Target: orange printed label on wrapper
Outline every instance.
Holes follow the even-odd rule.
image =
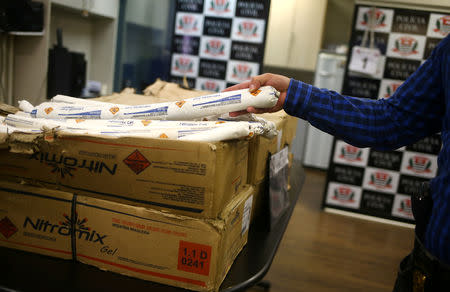
[[[185,103],[185,101],[179,101],[175,103],[180,109]]]
[[[251,93],[253,96],[257,96],[261,91],[262,90],[257,90]]]
[[[114,115],[119,111],[119,107],[113,107],[108,110]]]

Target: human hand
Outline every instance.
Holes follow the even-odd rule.
[[[290,82],[290,78],[276,74],[266,73],[253,77],[250,81],[244,82],[227,88],[223,91],[228,91],[244,89],[249,88],[249,91],[252,92],[256,91],[259,87],[264,86],[271,86],[280,92],[280,95],[276,105],[271,108],[259,108],[249,107],[245,110],[234,112],[230,112],[229,115],[233,117],[248,113],[257,113],[274,112],[278,111],[282,109]]]

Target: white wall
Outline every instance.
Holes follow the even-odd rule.
[[[41,36],[15,36],[13,41],[14,43],[14,54],[12,78],[12,101],[13,105],[17,105],[18,100],[26,99],[34,104],[44,101],[46,97],[47,79],[48,47],[49,32],[48,31],[50,19],[50,0],[41,0],[44,6],[44,34]]]
[[[139,25],[151,27],[159,29],[166,29],[167,23],[167,12],[169,8],[171,1],[165,0],[131,0],[127,2],[125,19],[129,22],[132,22]]]
[[[264,62],[265,65],[304,70],[314,71],[318,54],[320,50],[322,38],[325,17],[327,0],[277,0],[272,0],[271,4]]]

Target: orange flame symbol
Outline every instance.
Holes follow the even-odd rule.
[[[257,90],[257,91],[250,93],[254,96],[257,96],[261,91],[262,90]]]
[[[119,107],[113,107],[108,110],[114,115],[119,111]]]
[[[180,109],[185,103],[185,101],[179,101],[175,103]]]

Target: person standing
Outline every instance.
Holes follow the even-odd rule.
[[[416,237],[413,251],[401,262],[397,279],[394,289],[395,292],[413,291],[450,291],[450,35],[446,36],[433,51],[431,55],[395,92],[390,98],[377,100],[347,96],[325,89],[320,89],[311,85],[280,75],[267,73],[254,77],[249,81],[229,87],[225,91],[249,88],[253,92],[261,86],[270,85],[280,91],[280,96],[276,105],[272,108],[262,109],[250,107],[243,111],[230,113],[232,117],[248,112],[255,113],[274,112],[283,109],[289,114],[306,120],[319,129],[358,147],[371,147],[378,150],[393,150],[412,143],[436,133],[441,133],[443,146],[438,157],[438,173],[424,189],[412,198],[414,215],[416,222]]]

